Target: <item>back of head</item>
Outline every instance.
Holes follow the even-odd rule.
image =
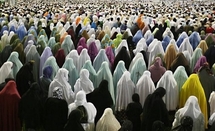
[[[134,102],[138,102],[139,104],[140,100],[139,95],[136,93],[135,92],[132,96],[133,103]]]
[[[193,125],[193,119],[191,117],[187,116],[183,116],[180,121],[181,124],[172,130],[175,131],[192,131]]]

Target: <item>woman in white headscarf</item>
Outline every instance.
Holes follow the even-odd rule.
[[[140,98],[140,102],[142,105],[143,107],[146,97],[150,94],[152,94],[155,90],[155,86],[151,78],[151,73],[149,71],[145,71],[139,80],[136,85],[135,92],[135,93],[139,94]]]
[[[84,48],[81,52],[80,54],[78,67],[77,68],[77,69],[79,73],[81,69],[87,60],[91,60],[89,54],[88,56],[88,52],[87,49]]]
[[[213,91],[210,95],[209,101],[210,107],[210,114],[211,116],[214,112],[215,114],[215,91]]]
[[[185,38],[179,47],[179,52],[183,52],[187,50],[192,57],[193,54],[193,49],[189,41],[189,38]]]
[[[138,42],[136,46],[136,49],[133,50],[133,52],[135,55],[140,52],[144,50],[145,51],[147,51],[148,46],[147,46],[145,38],[141,38]]]
[[[117,131],[121,128],[120,124],[115,117],[111,108],[106,108],[102,116],[97,123],[96,127],[96,131]]]
[[[180,121],[183,116],[188,116],[192,118],[193,120],[193,126],[192,131],[205,131],[204,124],[204,117],[202,113],[198,103],[198,99],[194,96],[190,96],[187,100],[184,107],[180,109],[176,112],[174,121],[172,125],[172,128],[174,128],[180,125]]]
[[[79,57],[77,50],[71,50],[70,53],[65,57],[68,58],[74,59],[73,60],[73,62],[78,72],[80,71],[78,71],[79,63],[79,59],[80,55]]]
[[[6,62],[1,66],[0,71],[0,75],[1,73],[0,78],[0,83],[6,82],[5,81],[5,79],[9,77],[9,73],[10,74],[12,70],[13,64],[13,63],[9,61],[7,62]]]
[[[178,105],[179,101],[179,91],[177,85],[177,83],[174,78],[172,71],[167,70],[164,74],[160,79],[157,84],[156,88],[160,87],[164,87],[162,88],[166,89],[166,94],[163,98],[164,102],[166,105],[167,110],[170,111],[175,111]]]
[[[50,84],[48,93],[48,97],[52,97],[52,91],[53,91],[55,87],[60,87],[64,90],[63,91],[64,97],[63,95],[64,100],[66,100],[68,104],[72,103],[74,99],[74,94],[69,83],[68,82],[68,75],[69,71],[63,68],[59,69],[54,79]]]
[[[164,56],[164,52],[161,42],[155,39],[154,41],[153,39],[153,41],[149,46],[147,51],[149,55],[147,56],[149,56],[148,59],[148,67],[150,67],[155,57],[160,54],[162,56]]]
[[[72,103],[68,106],[69,110],[69,115],[71,112],[72,111],[81,106],[82,106],[86,109],[87,113],[88,120],[86,121],[89,123],[82,123],[82,125],[85,130],[86,131],[94,131],[94,126],[95,128],[94,121],[97,111],[95,107],[91,102],[87,102],[86,99],[86,95],[84,91],[80,91],[76,94],[76,98],[74,102],[75,103]]]
[[[127,105],[131,102],[132,102],[132,96],[134,93],[135,85],[132,81],[130,75],[131,74],[127,71],[125,71],[122,76],[119,80],[117,84],[116,102],[115,110],[117,111],[126,110]]]
[[[81,90],[82,90],[87,94],[91,93],[94,89],[94,88],[93,84],[89,78],[89,71],[86,69],[81,69],[80,74],[80,78],[78,79],[77,80],[74,86],[74,92],[75,94]]]

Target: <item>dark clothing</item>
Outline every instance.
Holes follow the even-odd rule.
[[[95,88],[94,91],[86,95],[87,101],[93,103],[93,104],[95,107],[97,111],[97,113],[95,119],[95,125],[97,122],[103,114],[105,109],[107,108],[111,108],[113,104],[113,101],[110,93],[108,89],[108,81],[106,80],[102,80],[98,88]]]
[[[31,62],[29,62],[27,63],[21,67],[16,76],[16,79],[17,89],[21,97],[25,94],[26,90],[27,92],[28,90],[29,89],[31,84],[34,82],[33,75],[33,64],[35,63]]]
[[[209,64],[210,68],[212,68],[213,64],[215,63],[215,46],[210,46],[207,51],[206,51],[204,55],[207,59],[207,61]]]
[[[82,126],[80,121],[82,117],[82,115],[83,115],[81,111],[77,109],[74,110],[70,113],[69,118],[66,125],[65,124],[64,131],[84,131],[83,127]]]
[[[176,70],[178,66],[184,66],[185,69],[188,76],[191,74],[189,63],[183,54],[184,53],[178,53],[175,59],[172,63],[170,67],[170,69],[172,72],[176,72],[174,71]]]
[[[112,71],[113,73],[117,65],[120,60],[124,61],[126,69],[128,70],[131,62],[131,59],[129,53],[126,48],[127,47],[122,47],[121,49],[116,56],[114,60],[114,63]]]
[[[168,112],[166,108],[166,106],[162,99],[166,92],[164,88],[160,87],[156,89],[153,94],[148,95],[145,101],[143,109],[143,114],[141,126],[141,131],[152,131],[152,126],[154,122],[158,120],[164,123],[165,126],[168,126],[169,121],[168,118]]]
[[[130,120],[132,122],[133,126],[133,131],[140,131],[141,125],[140,114],[141,116],[142,111],[142,107],[140,103],[136,102],[131,102],[133,103],[129,103],[126,110],[126,114],[129,121]]]
[[[44,112],[44,122],[43,120],[44,125],[44,129],[47,131],[63,131],[65,125],[67,121],[68,111],[68,106],[66,101],[61,99],[55,98],[48,98],[45,103]]]
[[[25,128],[28,129],[40,129],[41,125],[42,115],[42,98],[41,89],[37,83],[33,83],[30,88],[22,97],[19,104],[19,116],[22,122],[25,123]]]

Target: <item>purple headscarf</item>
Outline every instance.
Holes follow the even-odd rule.
[[[204,66],[205,63],[207,63],[207,60],[205,56],[201,56],[198,60],[196,64],[195,63],[194,72],[198,72],[199,69],[203,66]]]
[[[52,52],[50,47],[46,47],[41,55],[40,60],[40,70],[39,75],[42,76],[43,66],[46,60],[51,56],[53,56]]]
[[[114,63],[115,55],[114,54],[111,46],[109,46],[104,50],[106,50],[106,54],[108,58],[111,65],[111,69]]]
[[[82,47],[87,49],[86,39],[83,37],[79,40],[77,47],[82,46]]]
[[[90,57],[92,62],[93,62],[98,53],[99,52],[95,42],[92,42],[89,46],[88,53]]]

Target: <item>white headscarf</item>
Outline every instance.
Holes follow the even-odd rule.
[[[63,91],[64,97],[64,98],[67,102],[69,104],[73,102],[74,98],[74,94],[69,83],[68,82],[68,75],[69,71],[63,68],[60,68],[57,73],[54,79],[50,84],[49,88],[48,97],[52,97],[53,94],[52,93],[55,87],[61,87]]]
[[[73,62],[76,68],[76,70],[79,66],[79,59],[80,55],[79,57],[77,50],[71,50],[70,52],[66,57],[66,58],[70,58],[73,59]]]
[[[94,88],[93,84],[89,78],[89,71],[86,69],[81,69],[80,73],[80,77],[76,82],[74,86],[74,89],[75,95],[78,91],[82,90],[87,94],[88,94],[94,90]]]
[[[97,111],[95,107],[91,102],[87,102],[86,97],[86,95],[84,91],[79,91],[76,95],[76,97],[74,103],[72,103],[68,106],[69,110],[69,114],[72,113],[70,112],[74,110],[79,106],[84,106],[87,111],[88,115],[88,122],[90,123],[94,123],[94,121]]]
[[[210,108],[210,114],[211,116],[214,112],[215,114],[215,91],[214,91],[212,92],[211,92],[209,100]]]
[[[172,71],[167,70],[160,79],[157,84],[156,88],[161,87],[165,88],[166,90],[166,94],[163,98],[165,104],[166,102],[166,106],[168,111],[175,110],[176,110],[176,106],[177,108],[179,101],[178,103],[179,99],[179,90],[177,86],[177,82],[176,82],[173,74]]]
[[[136,85],[135,92],[135,93],[139,94],[140,98],[140,102],[142,105],[143,107],[146,97],[150,94],[151,94],[155,91],[155,87],[153,82],[151,78],[151,73],[149,71],[145,71],[141,77],[138,81]]]
[[[97,131],[117,131],[121,128],[120,124],[115,117],[111,108],[106,108],[102,116],[97,123],[96,128]]]
[[[128,71],[125,71],[119,80],[117,84],[116,101],[115,110],[117,111],[126,110],[128,104],[132,102],[132,95],[134,94],[134,90],[135,86],[131,79],[130,74]]]
[[[8,77],[12,70],[13,63],[9,61],[6,62],[1,66],[0,71],[0,75],[1,73],[0,78],[0,84],[6,81],[5,80],[7,77],[8,79]]]
[[[129,50],[128,45],[126,40],[122,40],[118,47],[115,49],[115,56],[117,56],[117,55],[123,46],[126,47],[126,48],[129,53]]]
[[[184,39],[179,48],[179,52],[182,52],[187,50],[190,54],[192,57],[193,53],[193,49],[189,41],[189,38],[188,37]]]
[[[144,51],[142,50],[147,51],[148,46],[147,46],[145,38],[141,38],[137,44],[136,47],[137,48],[133,50],[133,52],[135,55],[139,52]]]
[[[160,55],[164,56],[164,51],[162,45],[160,41],[157,41],[155,45],[151,48],[151,50],[149,50],[150,48],[148,48],[149,58],[148,59],[148,69],[150,67],[152,62],[158,54],[162,54]]]
[[[77,68],[77,69],[79,73],[81,69],[87,60],[91,60],[89,55],[87,49],[84,48],[81,52],[80,54],[78,67]]]

